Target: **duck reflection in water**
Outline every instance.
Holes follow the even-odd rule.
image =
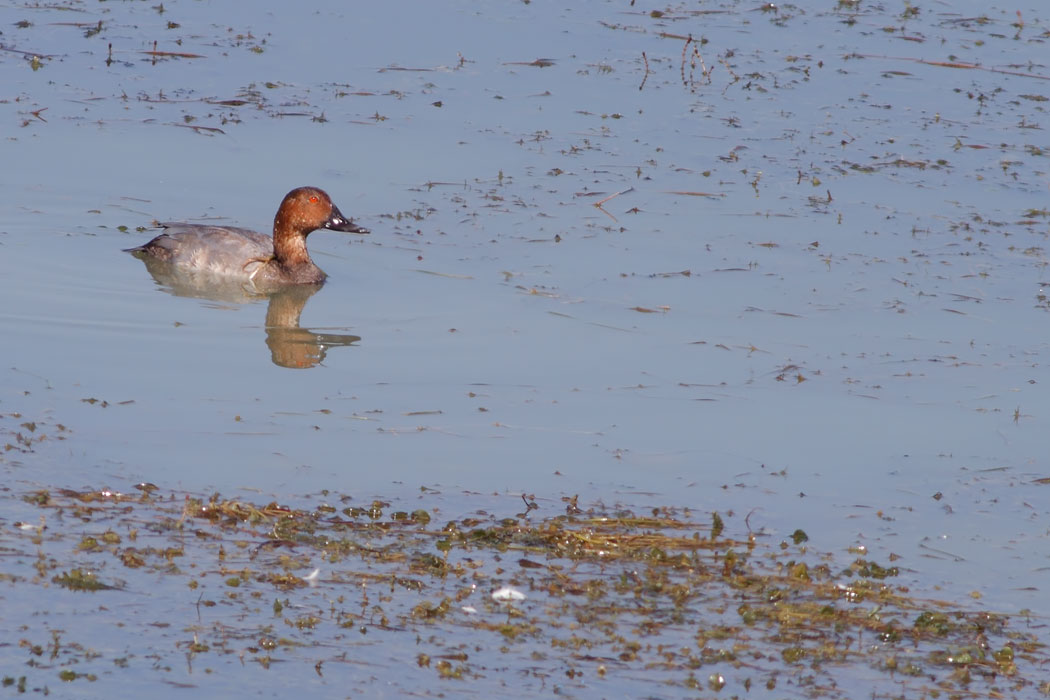
[[[323,283],[287,285],[268,289],[255,287],[252,283],[177,266],[153,257],[141,257],[147,269],[158,285],[172,295],[210,300],[215,302],[241,304],[269,300],[265,321],[266,343],[270,350],[273,363],[285,368],[311,368],[323,362],[329,348],[354,345],[362,339],[358,335],[314,331],[300,327],[300,318],[306,303],[322,287]]]

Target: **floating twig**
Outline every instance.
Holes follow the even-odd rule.
[[[156,50],[142,51],[141,53],[151,56],[155,58],[160,57],[189,58],[205,58],[206,56],[197,54],[177,52],[160,51]]]
[[[28,57],[45,58],[52,59],[54,55],[44,54],[37,52],[25,51],[16,49],[0,44],[0,51],[5,51],[22,55]]]
[[[210,127],[197,125],[173,123],[170,125],[182,128],[188,128],[193,130],[198,133],[205,132],[217,133],[225,135],[225,133],[222,129],[215,127]]]
[[[699,63],[702,76],[707,79],[709,85],[711,81],[710,72],[707,68],[697,47],[699,42],[690,35],[685,40],[685,44],[683,45],[680,69],[681,78],[683,85],[688,87],[691,92],[695,90],[697,83],[694,77],[697,63]],[[690,68],[688,80],[686,77],[685,68],[687,52],[691,44],[693,45],[692,52],[689,60]]]
[[[158,43],[155,39],[153,43],[153,50],[140,52],[152,57],[152,64],[155,65],[157,57],[194,58],[205,58],[205,56],[196,54],[175,52],[162,51],[158,50]]]
[[[633,191],[633,187],[630,187],[622,191],[617,192],[605,198],[594,204],[594,207],[601,208],[603,204],[612,199],[623,194]]]
[[[630,187],[626,189],[612,194],[597,202],[593,205],[608,216],[615,222],[618,222],[617,218],[603,208],[603,204],[614,198],[631,191],[635,188]]]
[[[913,57],[889,56],[885,55],[852,53],[845,56],[845,58],[862,58],[892,60],[907,61],[932,66],[959,69],[966,69],[979,70],[994,73],[1045,80],[1050,80],[1050,75],[983,66],[979,64],[964,62],[935,61]]]
[[[682,84],[687,85],[685,73],[685,67],[687,51],[690,44],[693,40],[690,34],[686,39],[683,45],[680,66],[680,73]]]
[[[552,59],[542,58],[538,58],[530,62],[515,61],[509,62],[504,62],[503,65],[516,65],[542,68],[554,66],[556,62]]]
[[[706,197],[711,198],[726,197],[725,193],[711,193],[695,191],[667,191],[668,194],[688,196]]]

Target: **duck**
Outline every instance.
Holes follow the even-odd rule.
[[[165,231],[143,245],[124,250],[139,258],[167,263],[177,271],[202,273],[222,279],[249,282],[256,287],[271,288],[292,285],[320,285],[328,276],[311,260],[305,240],[311,232],[320,229],[368,235],[369,230],[355,224],[341,213],[328,194],[318,187],[306,186],[293,189],[284,197],[275,215],[272,237],[246,228],[175,222],[158,223]]]

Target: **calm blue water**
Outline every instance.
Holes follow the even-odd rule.
[[[1,425],[14,430],[13,413],[71,430],[67,437],[0,463],[13,490],[39,485],[128,488],[141,480],[196,492],[248,490],[276,496],[334,489],[364,498],[408,498],[424,484],[447,491],[664,503],[745,514],[776,538],[803,527],[815,548],[837,552],[861,542],[879,559],[898,553],[913,582],[950,598],[980,591],[982,605],[1008,611],[1038,606],[1048,569],[1046,498],[1032,480],[1044,475],[1050,404],[1046,390],[1047,308],[1037,297],[1046,273],[1047,208],[1045,10],[1040,6],[923,6],[917,19],[863,2],[856,13],[785,6],[774,16],[742,3],[673,7],[660,19],[624,2],[561,7],[543,4],[399,3],[362,8],[175,1],[159,11],[145,3],[70,4],[68,11],[9,3],[0,8],[3,47],[47,55],[37,66],[17,51],[2,51],[0,245]],[[120,251],[155,233],[135,230],[157,220],[217,220],[267,231],[282,194],[303,183],[323,186],[343,211],[374,232],[364,240],[319,231],[310,250],[331,281],[303,307],[300,327],[361,340],[328,348],[320,366],[298,371],[276,365],[267,343],[266,304],[173,296],[153,282],[141,263]],[[152,60],[153,41],[159,50],[203,56]],[[981,70],[909,61],[979,63]]]

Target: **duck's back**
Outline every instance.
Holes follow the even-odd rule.
[[[145,255],[179,266],[223,276],[250,276],[257,266],[273,258],[274,251],[271,237],[244,228],[178,223],[162,223],[165,232],[143,245],[129,250],[134,254]]]

